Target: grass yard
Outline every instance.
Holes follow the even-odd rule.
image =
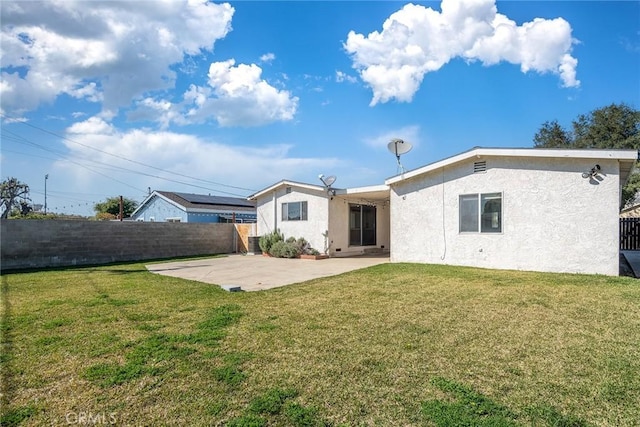
[[[258,293],[226,293],[215,286],[147,273],[142,263],[112,266],[2,275],[2,425],[115,425],[346,426],[374,425],[475,426],[637,426],[640,422],[640,282],[630,278],[532,273],[407,264],[386,264],[347,274]]]

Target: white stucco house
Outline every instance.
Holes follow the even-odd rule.
[[[279,229],[286,237],[303,237],[316,249],[331,256],[342,256],[357,255],[369,252],[389,251],[389,225],[390,221],[389,188],[385,185],[347,189],[328,189],[322,186],[283,180],[248,197],[257,202],[257,235],[263,235]]]
[[[249,197],[257,202],[257,229],[259,236],[277,228],[287,236],[304,237],[317,249],[332,256],[359,254],[371,251],[389,251],[391,262],[415,262],[505,269],[619,275],[619,218],[621,190],[639,156],[635,150],[590,150],[475,148],[466,152],[387,179],[383,185],[328,191],[325,187],[289,181],[281,181]]]

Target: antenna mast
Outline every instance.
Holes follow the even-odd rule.
[[[403,139],[394,138],[389,142],[387,146],[389,151],[396,156],[397,162],[397,172],[402,175],[405,171],[403,166],[400,160],[401,155],[409,152],[412,148],[411,144],[402,140]]]

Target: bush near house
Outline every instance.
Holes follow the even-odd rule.
[[[277,242],[284,240],[284,235],[278,230],[274,230],[273,232],[264,235],[260,237],[259,242],[259,246],[263,253],[269,253],[272,246]]]
[[[302,237],[298,238],[290,237],[285,240],[283,234],[278,230],[260,237],[259,244],[262,251],[274,257],[283,258],[295,258],[301,255],[319,255],[319,251],[311,247],[311,245]]]

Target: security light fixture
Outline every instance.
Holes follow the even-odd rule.
[[[601,170],[601,166],[599,164],[595,164],[595,166],[588,171],[583,173],[582,172],[582,177],[586,179],[589,178],[597,177]]]

